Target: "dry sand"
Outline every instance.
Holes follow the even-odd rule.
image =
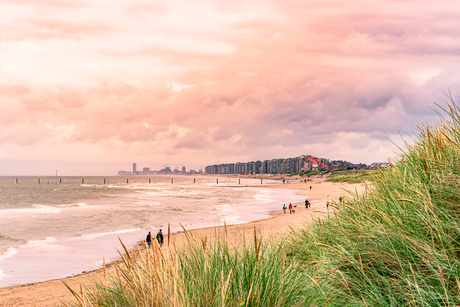
[[[284,238],[289,235],[291,228],[295,228],[311,222],[313,218],[325,217],[327,213],[326,203],[328,199],[337,202],[340,196],[351,197],[347,191],[356,192],[362,192],[365,188],[363,184],[352,184],[332,183],[326,182],[321,179],[313,179],[313,181],[307,181],[307,183],[293,183],[270,186],[272,188],[279,188],[299,190],[298,194],[307,196],[310,200],[312,208],[306,209],[303,203],[297,203],[295,209],[295,214],[290,214],[288,209],[287,214],[283,214],[283,210],[272,211],[270,218],[241,225],[228,226],[228,231],[230,239],[235,238],[241,238],[242,233],[247,237],[253,236],[254,226],[259,231],[264,238],[272,237],[277,238]],[[73,302],[73,297],[69,290],[65,287],[61,280],[57,279],[48,281],[4,288],[0,288],[0,306],[62,306],[60,300],[69,302]],[[103,269],[93,271],[64,279],[68,284],[75,289],[80,289],[80,283],[85,284],[91,284],[94,280],[99,281],[103,281]],[[212,238],[215,234],[216,230],[215,227],[197,230],[202,236]],[[178,245],[185,241],[185,235],[182,232],[173,234],[174,239]],[[114,273],[114,266],[108,266],[108,274]],[[292,180],[296,178],[289,178],[286,180]],[[288,199],[286,205],[290,204]],[[283,204],[279,204],[281,209]],[[162,248],[167,248],[165,244]]]

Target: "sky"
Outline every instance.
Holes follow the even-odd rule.
[[[460,93],[460,1],[368,0],[285,0],[202,0],[135,1],[113,0],[0,0],[0,175],[83,175],[114,175],[120,170],[132,170],[132,163],[155,170],[168,166],[198,170],[206,165],[294,157],[304,154],[359,163],[382,162],[397,156],[402,134],[411,132],[424,122],[434,123],[437,117],[432,108],[447,101],[446,92]]]

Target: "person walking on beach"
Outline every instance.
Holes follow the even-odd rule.
[[[293,207],[291,203],[290,202],[289,207],[290,214],[292,214],[292,211]]]
[[[287,208],[285,204],[283,204],[284,215],[285,213],[286,215],[286,210]]]
[[[309,204],[308,199],[306,199],[305,202],[305,208],[309,209],[308,208],[308,202]]]
[[[310,186],[310,191],[312,188],[312,186]]]
[[[151,248],[151,240],[152,238],[150,230],[146,238],[146,241],[148,245],[148,248]]]
[[[163,236],[162,229],[160,229],[156,236],[156,238],[160,246],[161,247],[162,247],[163,241]]]

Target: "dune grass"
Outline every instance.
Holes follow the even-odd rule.
[[[360,169],[362,170],[341,170],[331,171],[328,175],[328,179],[325,180],[328,182],[354,183],[371,182],[377,178],[375,177],[378,172],[377,170]]]
[[[299,273],[300,268],[286,256],[281,245],[262,240],[254,229],[254,238],[249,242],[242,241],[236,246],[231,246],[225,236],[216,233],[217,239],[211,242],[195,233],[186,232],[188,242],[182,247],[172,247],[165,253],[155,243],[152,249],[144,248],[142,252],[136,251],[130,253],[126,250],[119,253],[123,261],[117,265],[117,275],[109,277],[109,282],[95,284],[79,291],[69,288],[77,300],[76,304],[66,303],[67,306],[304,306],[309,305],[314,301],[320,301],[318,290],[310,287]]]
[[[180,248],[172,248],[165,254],[159,249],[123,256],[123,265],[118,265],[117,275],[111,277],[111,283],[95,285],[74,293],[77,299],[76,306],[460,306],[460,109],[453,101],[438,123],[432,126],[425,124],[418,128],[420,133],[413,144],[408,144],[391,168],[375,172],[372,187],[364,193],[347,199],[347,204],[333,204],[334,214],[298,229],[294,229],[290,237],[282,242],[261,240],[255,231],[251,242],[230,246],[225,236],[218,235],[215,241],[209,242],[204,238],[187,233],[188,243]]]
[[[460,187],[458,175],[460,168],[460,140],[459,109],[453,103],[447,111],[448,117],[435,126],[424,125],[419,128],[419,137],[413,145],[407,144],[407,148],[393,168],[381,171],[377,176],[372,189],[365,195],[357,195],[345,205],[337,205],[335,212],[328,220],[310,225],[307,229],[297,230],[294,241],[290,248],[297,261],[308,268],[308,275],[318,282],[331,305],[358,306],[456,306],[460,304]]]
[[[368,182],[373,181],[377,170],[361,169],[357,170],[353,170],[337,169],[339,170],[315,171],[307,171],[290,175],[288,176],[294,176],[298,175],[308,177],[316,176],[325,177],[326,175],[328,183],[329,182],[355,183],[360,183],[366,181]]]

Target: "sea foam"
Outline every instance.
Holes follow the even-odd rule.
[[[15,248],[11,247],[9,247],[9,249],[8,247],[4,253],[0,255],[0,261],[13,256],[13,255],[17,253],[17,250]],[[0,274],[0,279],[1,277],[1,272]]]
[[[52,237],[46,237],[46,239],[42,240],[31,240],[26,243],[26,244],[19,246],[22,248],[31,248],[43,250],[59,250],[68,249],[62,245],[56,244],[58,240],[56,238]]]
[[[0,268],[0,280],[3,279],[10,277],[9,276],[3,273],[3,272]]]
[[[125,233],[132,232],[140,230],[140,228],[135,228],[137,229],[128,229],[110,232],[97,233],[91,234],[86,234],[70,239],[70,241],[83,241],[90,240],[105,236],[111,235],[115,235]]]
[[[34,204],[33,206],[32,204],[32,208],[28,208],[10,209],[0,210],[3,216],[4,215],[9,214],[7,215],[16,214],[55,214],[60,213],[61,209],[54,207],[43,205]]]

